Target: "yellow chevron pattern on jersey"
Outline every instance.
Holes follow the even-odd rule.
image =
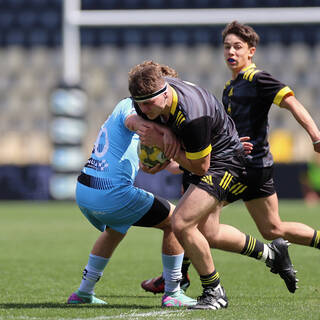
[[[213,184],[212,180],[212,176],[208,175],[204,176],[201,178],[201,182],[202,181],[212,186]]]
[[[228,95],[229,97],[233,95],[233,87],[232,87],[229,92]]]
[[[223,189],[227,189],[227,188],[229,185],[233,177],[230,173],[226,171],[224,175],[219,184]]]
[[[230,192],[235,195],[237,195],[245,191],[246,188],[247,190],[247,186],[242,184],[243,183],[238,182],[232,186],[229,191]]]
[[[226,82],[224,88],[225,89],[230,85],[231,81],[232,80],[230,80]]]
[[[202,279],[201,277],[201,283],[204,285],[208,285],[219,279],[219,274],[217,271],[214,275],[207,279]]]
[[[243,78],[243,79],[247,80],[251,82],[255,74],[259,72],[261,70],[255,69],[257,70],[251,69],[250,69],[244,73]]]
[[[182,124],[181,123],[185,121],[186,119],[182,112],[180,111],[179,110],[175,121],[177,127],[178,127]]]
[[[232,112],[231,108],[231,104],[229,103],[227,111],[228,114],[231,114],[231,110]]]
[[[256,239],[251,236],[249,236],[249,240],[246,251],[242,254],[249,255],[253,252],[253,251],[255,247],[256,243]]]

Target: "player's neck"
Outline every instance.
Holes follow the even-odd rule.
[[[232,72],[232,80],[235,80],[238,76],[240,72],[244,71],[249,68],[252,64],[252,61],[251,60],[249,61],[245,64],[240,67],[241,68],[233,69]]]

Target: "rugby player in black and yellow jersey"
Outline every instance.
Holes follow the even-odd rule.
[[[232,74],[232,79],[226,83],[223,93],[223,104],[227,112],[234,121],[240,137],[249,136],[253,146],[250,158],[246,165],[246,177],[242,183],[247,188],[239,195],[228,193],[233,201],[239,198],[243,199],[247,208],[264,238],[270,240],[281,237],[293,243],[313,247],[320,249],[320,230],[316,230],[302,223],[282,221],[279,215],[278,200],[274,185],[273,174],[273,158],[269,148],[268,137],[268,113],[273,103],[283,109],[290,111],[299,124],[303,127],[310,137],[315,152],[320,152],[320,133],[318,128],[308,111],[304,107],[295,97],[293,91],[286,85],[276,79],[268,73],[257,68],[253,61],[259,37],[252,27],[234,21],[226,26],[222,33],[224,49],[224,56],[226,63]]]
[[[268,262],[273,261],[278,268],[284,267],[283,260],[290,261],[287,250],[279,250],[272,246],[264,244],[250,236],[246,235],[233,227],[219,223],[220,212],[228,199],[230,192],[240,193],[245,190],[245,186],[239,187],[240,179],[245,169],[244,164],[244,151],[233,122],[227,114],[219,101],[208,91],[195,85],[176,78],[164,77],[156,65],[147,62],[136,66],[129,72],[129,90],[135,103],[137,112],[149,120],[158,121],[172,129],[180,140],[183,148],[176,152],[174,159],[180,166],[189,172],[188,181],[190,185],[178,203],[173,215],[172,224],[174,232],[198,273],[203,287],[203,292],[195,306],[189,308],[194,309],[218,309],[227,307],[228,301],[224,290],[220,283],[219,273],[215,269],[210,250],[211,240],[214,240],[216,248],[244,254]],[[138,132],[142,143],[146,143],[152,132],[146,128]],[[157,173],[157,167],[151,169],[143,168],[145,172]],[[292,264],[284,266],[290,268]]]

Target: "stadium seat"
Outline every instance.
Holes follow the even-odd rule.
[[[223,49],[221,45],[216,46],[206,43],[198,43],[194,45],[189,45],[189,39],[186,43],[182,42],[168,46],[162,42],[141,46],[134,43],[121,47],[110,44],[97,47],[83,45],[81,53],[81,83],[88,95],[88,104],[93,111],[88,118],[89,132],[95,132],[96,125],[106,118],[119,100],[129,95],[127,87],[127,73],[132,66],[145,60],[150,59],[169,65],[175,68],[183,79],[197,83],[209,89],[220,99],[224,82],[230,79],[230,73],[223,60]],[[0,109],[2,116],[0,122],[1,133],[13,128],[17,130],[18,136],[30,131],[47,138],[45,122],[48,116],[50,91],[61,81],[62,71],[62,58],[60,48],[52,48],[45,46],[35,46],[27,49],[17,45],[0,48],[0,65],[3,76],[0,81]],[[320,121],[318,80],[320,69],[320,44],[315,44],[313,48],[305,44],[297,43],[286,46],[280,43],[271,43],[267,45],[263,43],[259,45],[255,61],[260,69],[266,70],[290,86],[318,123]],[[285,111],[273,106],[270,115],[270,124],[271,130],[285,128],[292,134],[297,130],[307,146],[309,141],[304,132],[299,131],[299,126],[294,119]],[[22,119],[21,107],[28,111],[25,123],[21,123]],[[94,137],[91,133],[85,148],[91,149]],[[293,159],[298,150],[293,148]],[[18,146],[20,142],[13,145]]]
[[[162,9],[163,7],[163,1],[161,0],[146,0],[146,7],[150,9]]]

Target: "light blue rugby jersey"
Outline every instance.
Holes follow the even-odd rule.
[[[139,168],[139,159],[137,153],[137,146],[139,139],[138,135],[125,127],[125,120],[128,115],[136,113],[131,98],[126,98],[118,103],[112,113],[101,127],[98,135],[90,158],[82,171],[83,172],[91,176],[102,178],[107,178],[111,186],[116,187],[123,185],[133,184]]]

